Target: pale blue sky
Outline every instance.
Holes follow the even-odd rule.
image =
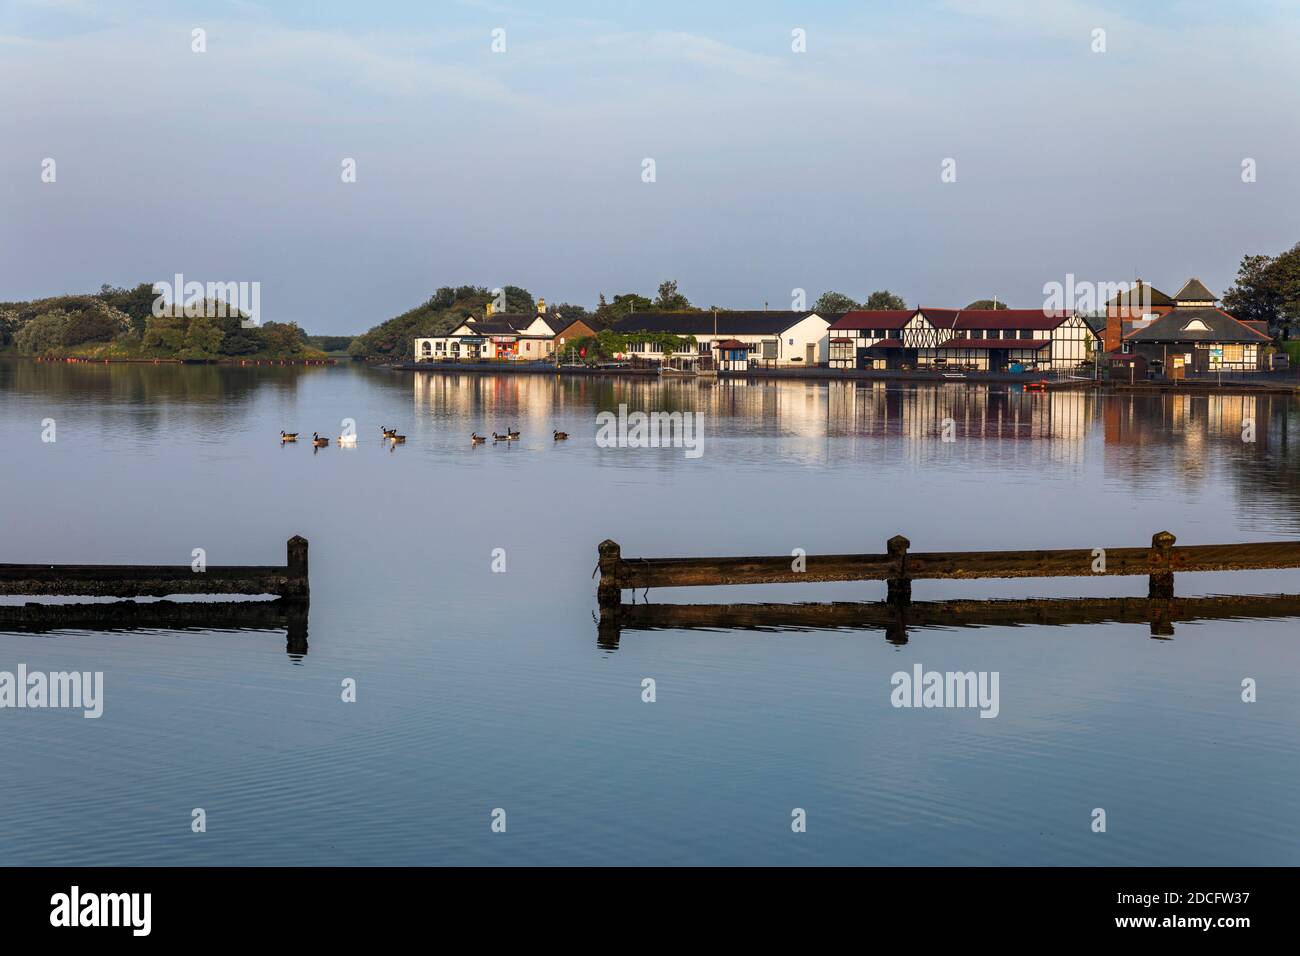
[[[953,307],[992,294],[1019,306],[1039,306],[1046,281],[1122,281],[1138,274],[1170,292],[1193,274],[1221,293],[1243,253],[1280,251],[1300,240],[1300,14],[1295,3],[1098,3],[967,0],[925,3],[303,2],[0,1],[0,300],[169,278],[261,281],[263,320],[297,320],[315,332],[358,332],[452,284],[519,284],[551,300],[593,304],[598,293],[645,292],[672,276],[698,305],[789,307],[791,292],[896,290],[910,302]],[[339,181],[343,158],[357,159],[358,182]],[[192,28],[207,30],[207,53],[191,53]],[[43,158],[57,160],[57,183],[40,182]],[[1257,160],[1258,182],[1240,181],[1244,157]],[[807,30],[807,53],[791,52],[792,29]],[[954,157],[958,181],[941,183],[940,164]],[[1091,52],[1093,28],[1106,29],[1106,53]],[[655,158],[657,182],[641,182],[643,158]],[[491,52],[493,28],[506,30],[506,53]]]

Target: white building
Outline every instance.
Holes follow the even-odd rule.
[[[937,369],[956,368],[980,371],[1006,371],[1017,365],[1026,370],[1072,369],[1089,360],[1097,347],[1097,335],[1080,315],[1034,310],[959,310],[922,308],[914,311],[850,312],[831,325],[829,333],[832,367]]]
[[[540,299],[537,314],[509,313],[493,313],[489,303],[485,317],[468,319],[444,336],[415,338],[414,355],[416,361],[472,361],[489,360],[534,361],[548,359],[553,355],[556,333],[572,323],[556,313],[545,314],[545,299]]]
[[[734,312],[648,312],[631,314],[613,325],[613,331],[625,334],[669,334],[684,338],[694,337],[694,346],[666,357],[658,344],[650,341],[632,343],[630,357],[689,367],[699,365],[727,370],[769,367],[814,367],[828,363],[828,320],[815,313],[775,310]]]

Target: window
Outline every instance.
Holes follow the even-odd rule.
[[[1032,339],[1033,335],[1032,330],[1022,329],[1019,333],[1019,338],[1024,340]]]
[[[793,346],[795,343],[795,339],[791,337],[788,341],[789,345]]]

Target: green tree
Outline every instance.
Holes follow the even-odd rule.
[[[185,338],[184,320],[170,316],[158,317],[151,316],[147,321],[142,340],[142,346],[146,350],[168,354],[175,354],[183,347]]]
[[[115,338],[123,329],[123,325],[118,316],[113,314],[105,307],[80,310],[69,314],[62,333],[62,345],[73,346],[88,342],[108,342]]]
[[[822,294],[813,305],[813,311],[821,315],[839,314],[860,309],[862,306],[852,298],[839,292],[827,291]]]
[[[907,310],[905,299],[886,290],[880,290],[872,293],[863,305],[863,309],[872,311],[895,310]]]
[[[16,345],[20,353],[39,356],[52,352],[62,344],[64,330],[67,322],[67,314],[61,311],[43,313],[26,322],[14,335]]]
[[[685,311],[690,309],[691,305],[687,297],[680,293],[678,289],[678,284],[676,280],[666,280],[658,286],[657,297],[653,303],[654,308],[663,311]]]
[[[981,299],[973,302],[965,306],[965,309],[972,310],[987,310],[991,309],[1004,310],[1008,308],[1007,304],[991,299]]]
[[[184,356],[188,358],[209,358],[217,355],[225,335],[217,319],[201,316],[190,320],[185,336]]]
[[[1290,249],[1276,256],[1254,255],[1243,257],[1235,284],[1223,296],[1224,310],[1241,320],[1267,322],[1270,329],[1276,331],[1300,323],[1300,242]]]

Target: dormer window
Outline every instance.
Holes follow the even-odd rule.
[[[1206,323],[1199,319],[1194,319],[1182,326],[1182,331],[1189,332],[1201,332],[1210,331],[1209,327]]]

